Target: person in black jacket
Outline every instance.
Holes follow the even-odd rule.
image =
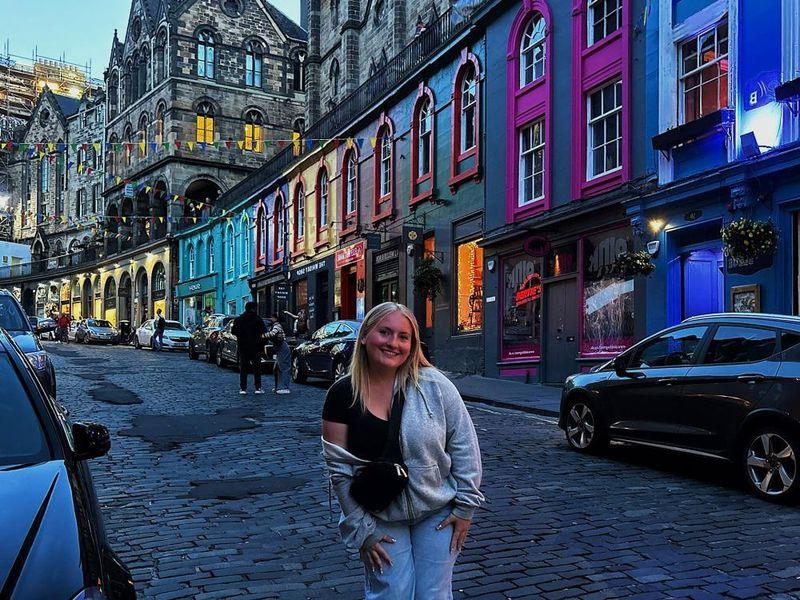
[[[162,311],[159,307],[157,311],[157,316],[154,325],[155,331],[153,343],[153,349],[160,352],[163,348],[163,339],[166,325],[166,321],[162,315]]]
[[[257,315],[257,304],[253,302],[248,302],[245,307],[245,312],[235,319],[232,328],[232,334],[238,339],[238,348],[240,372],[240,394],[247,395],[247,371],[252,367],[254,378],[255,394],[263,394],[261,387],[261,356],[265,343],[266,327],[262,319]]]

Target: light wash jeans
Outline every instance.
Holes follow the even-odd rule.
[[[435,527],[450,514],[452,507],[447,506],[432,515],[412,524],[378,521],[378,530],[395,539],[395,543],[380,542],[393,561],[393,566],[384,565],[382,574],[365,566],[365,600],[452,600],[452,575],[457,553],[451,553],[449,549],[453,531],[452,525],[437,531]]]

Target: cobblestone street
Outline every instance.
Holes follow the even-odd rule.
[[[159,354],[122,347],[93,347],[47,343],[57,367],[60,399],[75,420],[92,420],[110,427],[113,445],[110,455],[92,462],[94,479],[112,545],[132,569],[140,594],[146,598],[358,598],[361,594],[360,563],[348,556],[338,538],[335,499],[331,509],[321,453],[319,420],[325,389],[323,384],[295,387],[292,396],[239,396],[236,372],[186,358],[185,354]],[[615,448],[604,457],[586,457],[570,452],[552,420],[527,414],[470,404],[483,451],[486,508],[478,513],[466,548],[458,563],[454,587],[458,598],[717,598],[800,598],[800,510],[796,507],[775,506],[749,497],[739,485],[734,468],[719,463],[635,449]]]

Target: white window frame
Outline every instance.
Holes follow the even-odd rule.
[[[624,100],[621,80],[617,80],[592,90],[586,97],[587,136],[586,141],[586,172],[587,182],[621,170],[623,165],[622,109]],[[606,168],[604,157],[604,169],[593,175],[594,167],[593,157],[595,148],[608,146],[613,143],[617,143],[618,165],[610,169]],[[609,109],[601,105],[601,113],[595,116],[591,115],[591,98],[596,94],[600,94],[602,99],[604,90],[613,86],[619,86],[619,93],[620,103]],[[604,122],[604,139],[601,145],[597,146],[594,139],[592,126],[600,122]],[[612,118],[617,121],[617,136],[613,141],[607,138],[606,124]],[[616,103],[617,94],[615,89],[614,98]]]
[[[686,124],[686,79],[695,76],[700,76],[700,83],[691,89],[699,90],[699,99],[698,116],[694,119],[698,119],[715,111],[704,112],[702,105],[703,96],[702,92],[704,85],[712,82],[702,82],[702,73],[729,58],[730,52],[730,35],[728,16],[701,31],[678,42],[676,48],[679,73],[678,80],[678,99],[679,111],[678,120],[679,124]],[[691,42],[695,42],[696,54],[698,61],[700,57],[701,38],[705,38],[709,33],[714,36],[714,43],[715,59],[707,63],[702,64],[687,72],[684,72],[683,48]],[[719,40],[718,31],[723,25],[726,33],[725,41],[728,48],[724,55],[719,55]],[[730,78],[730,62],[725,75],[726,80],[725,91],[728,101],[725,106],[719,105],[716,110],[728,107],[731,101],[729,91],[728,79]],[[720,99],[720,76],[713,79],[717,84],[717,103]]]
[[[215,273],[215,260],[214,243],[214,239],[210,238],[207,243],[208,253],[208,257],[209,273]]]
[[[477,141],[477,104],[476,100],[477,90],[477,75],[474,70],[474,67],[471,67],[461,82],[461,103],[460,126],[460,153],[462,154],[476,147]],[[472,132],[468,146],[466,132],[471,123]]]
[[[235,262],[236,257],[235,246],[235,233],[232,225],[228,230],[228,260],[227,271],[230,273],[235,270]]]
[[[296,226],[296,240],[299,241],[305,238],[305,207],[306,199],[303,186],[300,186],[297,191],[295,201],[297,204],[295,213],[297,221]]]
[[[249,226],[249,219],[243,219],[241,223],[242,229],[241,241],[242,243],[242,259],[240,267],[241,273],[246,273],[249,266],[249,259],[250,255],[249,251],[250,247]]]
[[[519,56],[519,88],[523,88],[545,76],[546,62],[546,47],[547,25],[542,13],[535,13],[524,30],[521,38]],[[537,58],[537,51],[542,52]]]
[[[433,118],[433,112],[430,99],[426,96],[422,102],[418,115],[417,124],[418,129],[417,132],[417,178],[423,177],[431,173],[432,168],[431,153]]]
[[[320,182],[319,215],[318,231],[328,227],[328,219],[329,185],[327,171],[324,171],[320,176]]]
[[[544,119],[539,119],[520,129],[519,134],[518,191],[518,208],[543,200],[545,196],[546,153],[545,126]],[[525,181],[531,179],[531,198],[525,198]],[[537,178],[541,180],[541,195],[535,195]],[[541,153],[541,170],[536,168],[536,155]],[[524,141],[527,136],[530,140],[529,148],[525,149]],[[530,173],[525,167],[530,164]],[[537,139],[536,131],[540,132]]]
[[[191,279],[195,277],[195,259],[196,261],[195,252],[195,247],[191,244],[188,249],[188,278]]]
[[[607,14],[604,14],[602,18],[604,22],[604,36],[594,39],[595,10],[599,7],[605,8],[606,2],[611,0],[587,0],[587,47],[599,42],[620,29],[623,25],[623,17],[622,13],[623,7],[623,0],[615,0],[617,4],[614,10]],[[608,28],[608,21],[613,18],[616,18],[616,26],[610,30]]]
[[[348,158],[346,174],[346,206],[345,210],[347,215],[354,213],[357,205],[356,200],[357,196],[356,192],[357,176],[357,161],[354,152],[351,152]]]
[[[392,143],[390,137],[386,131],[380,140],[381,156],[380,185],[380,197],[382,198],[391,194],[391,175]]]

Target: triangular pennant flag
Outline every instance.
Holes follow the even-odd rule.
[[[195,142],[189,141],[188,140],[187,144],[189,151],[193,151],[194,149]]]
[[[140,154],[143,156],[145,155],[146,151],[146,143],[144,142],[140,142],[139,145]]]
[[[242,140],[238,140],[237,143],[238,148],[243,151],[245,142]]]
[[[206,142],[201,142],[200,145],[201,151],[205,152],[207,147],[207,146]]]
[[[307,139],[306,142],[306,147],[309,151],[313,150],[314,144],[314,140],[312,139]]]
[[[116,183],[117,185],[121,184],[122,180],[123,179],[119,176],[117,176],[116,179]]]
[[[283,140],[277,140],[277,144],[280,150],[284,150],[283,149],[285,146],[285,141]]]
[[[75,163],[73,161],[69,161],[67,165],[67,169],[69,170],[70,169],[74,166]]]
[[[175,141],[174,144],[176,149],[180,150],[181,148],[181,144],[183,144],[179,141]]]
[[[94,144],[94,148],[95,152],[99,154],[101,149],[101,143],[97,142],[95,143]]]
[[[360,150],[361,148],[362,150],[364,142],[364,138],[356,138],[355,141]]]
[[[55,151],[55,144],[51,142],[51,143],[48,144],[49,152],[51,152],[51,153]]]
[[[376,147],[377,141],[377,137],[370,137],[370,141],[371,147],[374,149]]]
[[[123,148],[123,144],[121,143],[115,143],[114,146],[114,151],[120,153],[118,152],[122,152]]]
[[[163,225],[165,217],[164,216],[160,216],[161,217],[158,217],[159,220]]]
[[[162,145],[163,149],[168,151],[170,146],[169,142],[164,142]]]
[[[145,192],[149,194],[152,188],[149,186],[145,186]]]
[[[349,149],[353,147],[353,138],[347,138],[346,143],[346,147]]]
[[[292,132],[293,154],[295,156],[299,156],[301,149],[301,137],[299,132]]]
[[[226,140],[225,143],[226,148],[229,150],[231,149],[233,145],[233,141],[231,140]]]
[[[151,142],[150,144],[150,148],[152,152],[156,152],[158,148],[158,144],[155,142]]]

